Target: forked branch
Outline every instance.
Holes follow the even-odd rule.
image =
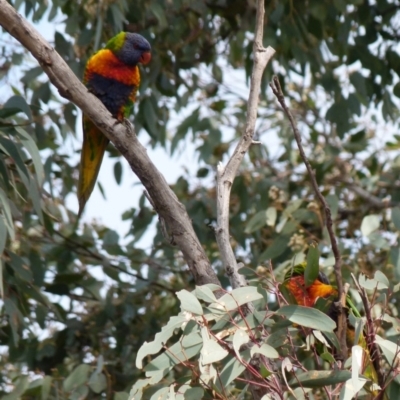
[[[264,1],[258,0],[257,5],[255,36],[253,48],[254,59],[254,63],[251,77],[249,99],[247,105],[247,114],[245,131],[226,166],[224,166],[220,162],[217,168],[217,219],[216,236],[224,268],[230,280],[230,284],[234,288],[247,285],[245,279],[238,271],[238,265],[230,242],[229,225],[229,213],[230,193],[236,174],[244,156],[253,142],[262,76],[265,69],[268,63],[275,53],[275,50],[271,47],[263,48],[263,41],[264,9]]]

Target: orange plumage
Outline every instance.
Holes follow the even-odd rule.
[[[87,62],[83,81],[89,90],[99,98],[112,115],[120,121],[129,116],[133,105],[140,82],[140,73],[137,63],[147,64],[151,58],[149,42],[140,35],[132,33],[121,32],[109,41],[105,47],[93,55]],[[81,156],[79,184],[78,188],[79,214],[80,216],[85,205],[93,190],[106,148],[109,141],[85,114],[83,120],[84,141]]]
[[[333,295],[337,295],[337,290],[332,286],[324,283],[317,279],[307,288],[305,284],[304,275],[297,275],[299,276],[294,276],[285,282],[285,286],[287,287],[294,297],[297,303],[298,304],[303,306],[310,307],[314,306],[315,302],[319,297],[323,298],[327,298]]]

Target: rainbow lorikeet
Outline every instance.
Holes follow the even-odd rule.
[[[326,275],[320,272],[317,277],[311,285],[306,286],[305,277],[306,262],[303,262],[290,269],[286,274],[282,286],[285,288],[283,292],[287,291],[294,301],[299,305],[309,307],[314,307],[319,299],[326,299],[328,304],[325,304],[324,310],[333,320],[337,319],[338,315],[333,302],[337,300],[338,293],[337,288],[331,285]],[[378,380],[376,371],[373,364],[368,350],[365,336],[361,333],[357,344],[365,350],[365,355],[363,364],[363,374],[376,384]],[[355,329],[348,323],[346,332],[347,346],[351,349],[354,344],[355,338]],[[346,297],[346,307],[353,312],[354,316],[360,318],[360,313],[352,302],[349,296]],[[366,385],[366,389],[375,396],[378,394],[378,390],[371,390],[370,385]]]
[[[105,47],[97,52],[88,60],[84,75],[83,83],[87,86],[88,90],[98,97],[115,118],[121,121],[130,114],[140,82],[140,75],[138,64],[147,64],[151,58],[151,47],[147,40],[139,34],[125,32],[121,32],[108,41]],[[83,129],[84,135],[80,166],[80,172],[78,189],[79,211],[80,216],[93,190],[106,148],[110,140],[101,132],[87,116],[83,114]]]

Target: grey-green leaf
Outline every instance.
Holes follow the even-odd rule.
[[[268,358],[279,358],[279,353],[271,346],[265,343],[260,346],[256,345],[254,345],[251,349],[251,356],[253,357],[254,354],[261,354],[267,357]]]
[[[64,390],[68,392],[72,391],[87,382],[91,368],[89,365],[85,364],[81,364],[75,368],[68,377],[64,380],[63,385]]]
[[[328,371],[324,371],[312,370],[314,371],[303,372],[296,374],[296,378],[291,380],[289,384],[294,387],[301,385],[305,387],[313,388],[317,388],[322,387],[328,385],[333,385],[339,383],[344,382],[351,378],[351,372],[346,370]]]
[[[136,362],[136,366],[139,370],[143,368],[143,360],[146,356],[158,353],[162,349],[163,345],[173,334],[175,330],[181,327],[184,322],[187,322],[186,317],[181,315],[170,318],[167,325],[162,328],[161,332],[157,333],[155,337],[154,341],[148,342],[145,341],[139,350],[137,355]]]
[[[319,272],[319,253],[317,245],[313,243],[313,244],[310,245],[307,255],[307,262],[304,274],[305,281],[306,287],[308,287],[317,279]]]
[[[203,315],[203,309],[199,301],[193,294],[186,290],[181,290],[176,294],[179,299],[181,303],[181,309],[190,313],[198,315]]]
[[[91,376],[88,383],[89,386],[92,391],[98,394],[105,390],[107,387],[107,381],[105,376],[103,373],[99,373],[96,371],[94,371]]]
[[[334,331],[336,328],[336,323],[328,316],[322,312],[316,309],[310,307],[306,307],[297,305],[287,305],[289,306],[284,306],[279,309],[276,314],[284,316],[292,322],[309,328],[319,330],[325,332],[325,331],[330,332]]]
[[[262,298],[262,295],[258,292],[256,287],[247,286],[249,287],[244,287],[235,289],[230,293],[224,295],[219,299],[217,303],[213,303],[212,306],[217,309],[229,311],[236,309],[242,305],[252,301],[258,300]]]
[[[361,233],[366,237],[379,228],[380,224],[380,219],[378,215],[368,215],[363,218],[361,225]]]

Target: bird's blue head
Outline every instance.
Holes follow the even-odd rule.
[[[137,65],[138,63],[147,64],[151,59],[151,47],[148,41],[142,36],[138,34],[129,32],[121,32],[113,38],[107,43],[106,48],[112,50],[117,57],[125,64],[133,66]]]

